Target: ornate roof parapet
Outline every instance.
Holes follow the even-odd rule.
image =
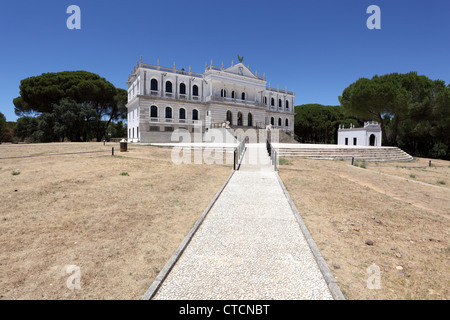
[[[370,127],[368,126],[374,127],[378,127],[381,125],[376,121],[366,121],[368,122],[364,122],[364,127]]]
[[[174,62],[172,67],[164,67],[160,65],[160,59],[157,59],[157,64],[155,65],[144,63],[141,55],[139,60],[133,68],[128,78],[127,84],[129,84],[134,81],[133,77],[136,76],[139,68],[149,69],[153,70],[157,70],[163,72],[186,75],[204,79],[211,71],[215,72],[235,74],[235,73],[224,67],[224,63],[222,61],[221,67],[215,66],[213,64],[213,60],[211,60],[209,65],[207,61],[205,64],[205,73],[200,73],[192,72],[190,65],[189,67],[189,71],[186,71],[183,67],[180,71],[176,67],[176,63]],[[265,71],[262,76],[258,75],[258,70],[253,73],[249,70],[250,65],[246,66],[242,65],[244,68],[248,68],[249,74],[241,75],[242,76],[258,80],[266,81],[266,76]],[[295,95],[295,91],[289,92],[286,87],[282,90],[278,84],[276,88],[271,88],[270,82],[267,87],[266,84],[266,90],[275,92],[287,95]],[[239,66],[234,64],[234,59],[231,62],[232,67]]]

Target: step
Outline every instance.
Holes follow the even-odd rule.
[[[346,148],[338,147],[335,148],[331,147],[307,147],[293,146],[289,148],[277,148],[278,155],[281,157],[298,157],[315,159],[350,160],[353,158],[357,160],[372,161],[409,161],[414,160],[412,156],[397,147],[386,147],[366,148],[350,147]]]

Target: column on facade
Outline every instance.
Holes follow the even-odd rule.
[[[210,80],[210,94],[211,98],[213,95],[213,89],[212,82],[214,81]]]
[[[145,90],[144,94],[147,95],[147,88],[148,90],[148,95],[150,95],[150,79],[147,79],[147,71],[144,72],[145,86]]]
[[[189,87],[188,96],[188,100],[191,100],[192,98],[191,92],[192,90],[192,79],[193,78],[189,77]],[[189,67],[189,74],[191,73],[190,68],[192,67]]]
[[[175,79],[175,90],[174,95],[175,93],[175,99],[178,99],[179,98],[178,93],[178,77],[176,74]]]

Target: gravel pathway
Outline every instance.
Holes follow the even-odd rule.
[[[255,159],[250,152],[233,176],[193,237],[191,241],[155,295],[154,299],[225,299],[229,300],[242,299],[256,300],[273,299],[333,299],[322,274],[274,172],[267,159],[264,146],[249,146],[249,149],[257,148],[260,153],[261,165],[249,160]]]

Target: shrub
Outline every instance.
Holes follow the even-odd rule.
[[[279,158],[279,164],[282,165],[293,165],[292,161],[289,160],[284,158]]]

